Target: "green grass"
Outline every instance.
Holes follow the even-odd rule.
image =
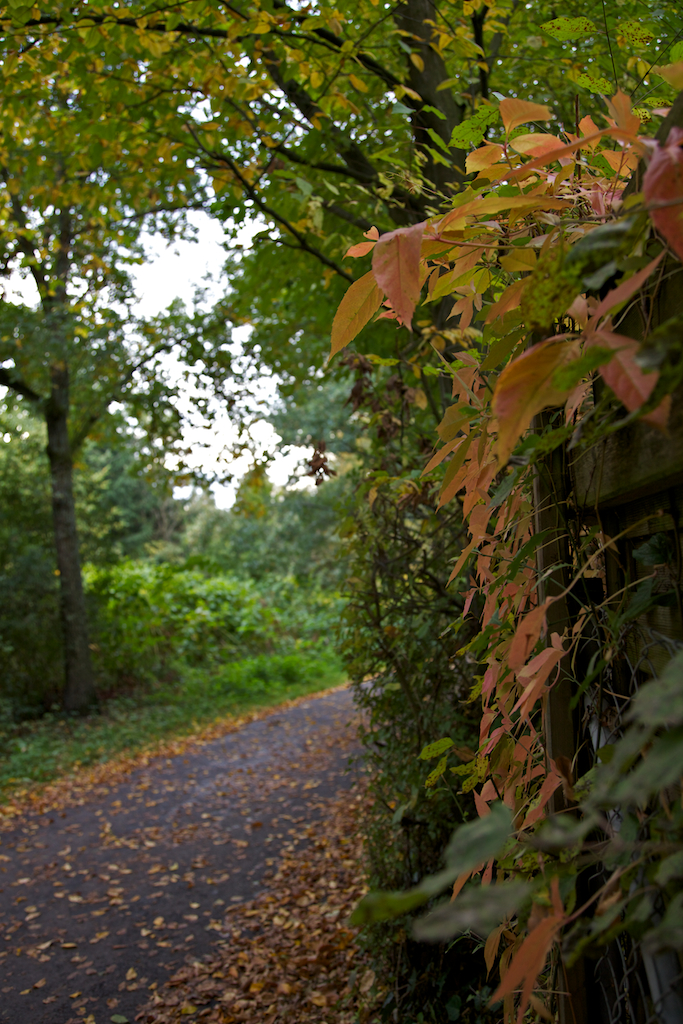
[[[346,679],[339,662],[334,656],[318,651],[306,651],[283,655],[265,655],[248,658],[210,670],[178,666],[178,683],[160,683],[127,696],[111,698],[95,713],[82,717],[48,714],[39,719],[16,724],[0,722],[0,801],[18,790],[52,780],[76,768],[105,762],[122,753],[134,753],[154,746],[161,741],[190,734],[224,716],[237,715],[340,684]]]

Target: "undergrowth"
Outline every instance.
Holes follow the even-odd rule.
[[[331,652],[311,648],[286,654],[258,655],[206,669],[177,664],[168,681],[139,686],[124,695],[119,694],[102,701],[97,710],[86,716],[76,717],[54,710],[36,719],[17,722],[12,718],[11,709],[0,708],[0,801],[19,789],[49,781],[76,768],[104,762],[123,752],[132,753],[151,747],[164,740],[193,733],[202,726],[224,716],[237,715],[340,684],[345,678],[340,663]]]

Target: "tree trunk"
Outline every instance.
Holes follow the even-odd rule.
[[[82,582],[73,490],[73,464],[68,431],[69,391],[69,373],[65,364],[56,364],[51,369],[51,394],[46,406],[47,452],[50,463],[54,535],[60,583],[60,609],[64,649],[65,677],[64,710],[82,712],[95,701],[94,679],[91,665],[86,610]]]

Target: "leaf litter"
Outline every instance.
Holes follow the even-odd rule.
[[[362,840],[357,822],[364,795],[364,784],[358,783],[340,798],[330,800],[320,822],[303,827],[292,839],[263,892],[243,904],[229,908],[224,917],[221,941],[217,951],[181,968],[152,997],[151,1003],[135,1017],[144,1024],[174,1024],[195,1019],[210,1024],[236,1024],[249,1021],[261,1024],[347,1024],[371,1020],[375,977],[357,943],[358,930],[349,926],[348,919],[357,902],[366,892],[362,863]]]
[[[46,1009],[33,1005],[35,1024],[80,1024],[91,1017],[99,1024],[113,1016],[142,1020],[140,1001],[159,991],[149,1012],[161,1012],[170,972],[182,972],[170,989],[187,988],[187,996],[176,1006],[175,991],[167,1008],[180,1020],[204,1019],[217,1008],[224,1014],[209,1020],[241,1020],[239,1006],[229,1007],[222,995],[235,984],[229,967],[244,975],[247,957],[249,985],[232,1001],[268,1010],[264,1020],[275,1021],[280,1000],[303,1021],[346,1022],[348,1016],[335,1016],[334,1000],[370,990],[373,980],[344,921],[362,893],[355,824],[360,789],[347,797],[354,819],[331,803],[351,782],[342,783],[344,759],[357,750],[354,715],[327,692],[323,701],[289,702],[248,741],[212,748],[203,733],[168,759],[148,765],[136,758],[137,775],[118,766],[103,790],[67,780],[60,792],[45,793],[39,810],[31,800],[10,837],[6,819],[0,844],[13,855],[0,854],[2,862],[15,862],[0,923],[9,942],[18,928],[27,930],[13,954],[3,993],[13,1007],[38,998]],[[274,1002],[264,963],[269,974],[279,968]],[[251,903],[242,902],[265,884],[267,888]],[[207,1002],[211,986],[221,982],[221,991]],[[221,970],[228,943],[233,954]],[[226,901],[239,903],[226,914]],[[63,808],[53,820],[45,814]]]

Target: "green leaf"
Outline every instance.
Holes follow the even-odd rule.
[[[659,866],[654,879],[658,886],[664,887],[673,879],[683,878],[683,851],[679,851],[664,859]]]
[[[617,27],[618,35],[624,39],[629,45],[635,48],[647,48],[655,37],[655,33],[643,25],[641,20],[630,20],[619,23]]]
[[[598,346],[592,346],[577,359],[565,366],[558,369],[553,376],[552,381],[553,386],[561,390],[571,390],[584,378],[600,366],[610,361],[616,353],[609,349]]]
[[[646,542],[637,548],[633,550],[633,558],[638,562],[645,566],[650,567],[671,563],[673,559],[673,552],[671,544],[667,534],[662,532],[654,535]]]
[[[456,871],[456,877],[490,859],[502,848],[510,833],[512,826],[512,813],[503,803],[497,801],[491,805],[490,813],[485,817],[459,827],[453,835],[447,847],[445,857],[447,865]]]
[[[499,885],[473,887],[461,892],[455,900],[443,903],[430,913],[416,921],[413,927],[413,934],[418,941],[439,942],[447,941],[457,935],[469,931],[484,937],[509,916],[517,911],[533,892],[533,888],[529,883],[515,882],[505,882]]]
[[[499,110],[495,107],[482,105],[473,115],[456,126],[451,135],[450,146],[466,150],[471,145],[477,145],[483,140],[487,127],[499,121]]]
[[[424,760],[432,759],[440,755],[454,745],[454,741],[448,737],[444,737],[425,746],[420,753],[419,757]]]
[[[593,93],[604,95],[608,95],[614,90],[614,85],[607,79],[601,76],[597,76],[584,72],[577,77],[576,82],[579,86],[588,90]]]
[[[513,579],[524,561],[532,556],[548,535],[549,530],[544,530],[532,536],[520,549],[509,564],[506,575],[509,579]]]
[[[628,720],[650,728],[669,727],[683,725],[683,650],[670,661],[659,678],[646,683],[640,688],[633,701],[627,717]]]
[[[119,1014],[115,1014],[110,1017],[110,1021],[114,1024],[130,1024],[129,1020],[126,1016]]]
[[[350,919],[351,925],[358,926],[399,917],[423,905],[430,899],[440,894],[462,874],[473,869],[496,854],[503,846],[509,835],[512,823],[512,814],[502,803],[494,803],[488,816],[462,826],[455,832],[446,852],[447,869],[427,877],[417,886],[405,892],[373,892],[366,895],[357,906]]]
[[[425,787],[429,788],[435,785],[438,780],[445,772],[448,758],[444,755],[438,763],[436,767],[430,772],[425,781]]]
[[[622,804],[633,806],[645,805],[649,799],[667,787],[679,781],[683,762],[683,729],[679,727],[658,738],[635,768],[618,782],[612,792],[616,805]],[[678,709],[671,716],[678,718],[680,713]]]
[[[668,949],[683,949],[683,893],[678,893],[672,901],[667,909],[663,919],[655,928],[647,932],[643,937],[643,948],[648,954],[653,955]]]
[[[596,32],[596,28],[593,22],[589,18],[583,17],[573,17],[561,16],[541,25],[540,28],[550,35],[555,39],[562,42],[577,39]]]

